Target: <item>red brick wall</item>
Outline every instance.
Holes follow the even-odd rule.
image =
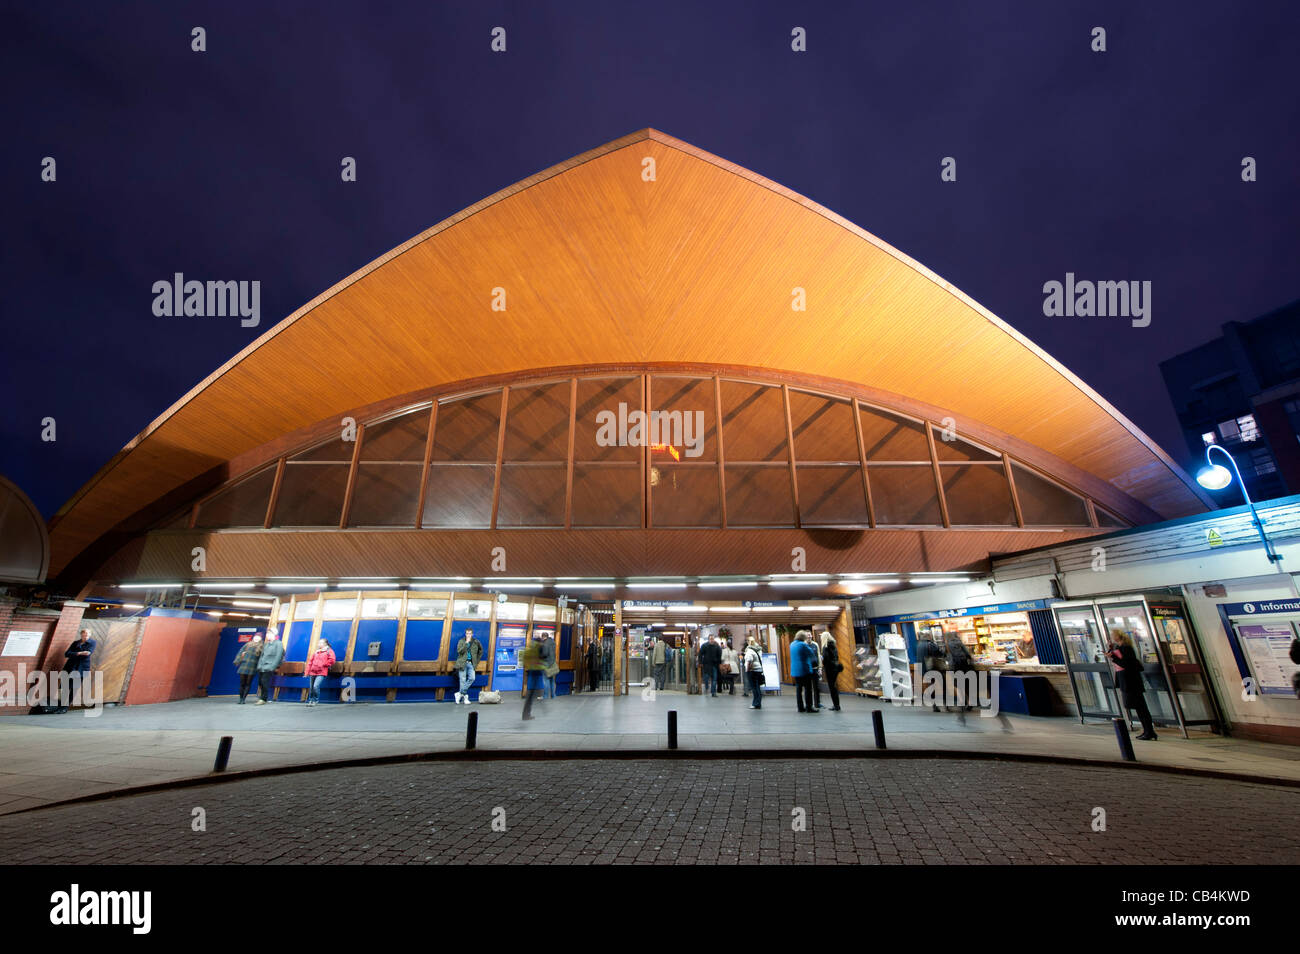
[[[10,630],[40,631],[45,634],[36,656],[0,656],[0,671],[12,674],[15,695],[19,699],[25,699],[26,683],[18,678],[21,674],[29,674],[42,668],[42,659],[48,656],[50,643],[58,639],[64,616],[76,619],[71,624],[74,633],[85,607],[65,608],[63,616],[37,615],[17,609],[13,603],[3,602],[0,606],[0,644],[7,640]],[[30,707],[23,705],[0,705],[0,715],[15,715],[26,714]],[[66,642],[59,651],[60,656],[67,646]],[[20,664],[24,668],[20,674]]]
[[[215,620],[162,616],[150,616],[146,621],[143,639],[135,659],[125,700],[126,705],[150,704],[194,697],[199,694],[199,687],[206,684],[217,649],[221,624]]]

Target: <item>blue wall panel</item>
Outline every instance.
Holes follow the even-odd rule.
[[[290,626],[289,631],[285,638],[285,659],[289,661],[306,662],[306,653],[310,640],[313,624],[311,620],[295,621]]]
[[[364,619],[358,622],[357,634],[353,652],[353,663],[392,661],[395,653],[398,625],[397,619]],[[379,654],[373,657],[368,654],[369,642],[380,642]]]
[[[408,619],[406,629],[403,656],[403,660],[422,661],[436,660],[439,654],[444,623],[442,620]],[[480,636],[480,641],[486,646],[486,639]]]

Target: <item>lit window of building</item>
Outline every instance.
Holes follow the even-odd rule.
[[[1258,439],[1258,429],[1253,414],[1238,418],[1236,422],[1239,428],[1240,434],[1241,441],[1254,441]]]

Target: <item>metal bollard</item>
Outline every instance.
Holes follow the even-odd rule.
[[[476,748],[476,741],[478,714],[478,711],[471,711],[468,715],[466,734],[466,743],[465,747],[468,751]]]
[[[872,721],[876,748],[881,749],[885,749],[886,745],[883,722],[883,717],[882,712],[878,709],[872,710]]]
[[[1120,718],[1113,718],[1113,722],[1121,756],[1124,761],[1136,761],[1128,726],[1127,720]]]
[[[221,772],[226,769],[233,741],[233,737],[229,736],[223,736],[220,740],[218,750],[214,764],[213,772]]]
[[[678,748],[677,721],[677,710],[669,710],[667,714],[668,718],[668,748],[674,750]]]

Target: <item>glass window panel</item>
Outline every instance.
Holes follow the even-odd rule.
[[[391,526],[414,527],[416,514],[422,465],[411,463],[359,463],[358,470],[348,522],[348,526]]]
[[[602,434],[603,411],[612,414],[615,421],[641,406],[640,378],[612,378],[608,379],[582,379],[578,380],[577,405],[575,416],[575,461],[640,461],[641,448],[631,446],[620,446],[615,442],[599,442],[598,437],[604,438],[608,433]]]
[[[407,608],[407,619],[441,619],[445,617],[449,600],[443,599],[408,599]]]
[[[794,526],[794,508],[788,465],[764,466],[728,464],[726,469],[727,517],[729,526]]]
[[[510,389],[507,410],[507,426],[503,455],[504,460],[521,461],[563,461],[567,459],[569,418],[570,385],[567,380],[542,386]]]
[[[504,621],[525,621],[529,619],[529,604],[520,602],[497,603],[497,619]]]
[[[196,527],[201,528],[236,527],[263,527],[277,467],[271,466],[251,477],[247,478],[220,492],[209,500],[200,505]]]
[[[806,525],[843,525],[866,526],[868,522],[866,504],[860,467],[825,467],[798,465],[797,472],[801,524]]]
[[[784,405],[780,388],[746,382],[722,380],[721,395],[723,418],[723,449],[727,461],[788,461]]]
[[[790,390],[791,424],[797,461],[858,461],[858,447],[852,417],[852,405],[848,402]]]
[[[366,618],[397,618],[400,614],[402,601],[400,597],[382,597],[380,598],[363,598],[362,603],[362,616]]]
[[[1082,498],[1042,477],[1029,469],[1013,462],[1012,471],[1025,525],[1071,526],[1089,526],[1086,504]]]
[[[505,463],[503,467],[497,519],[497,526],[538,526],[563,527],[564,514],[567,468],[566,464],[526,465]]]
[[[317,607],[318,600],[312,600],[308,601],[300,601],[294,604],[293,613],[293,621],[299,621],[310,620],[314,619]]]
[[[367,425],[364,430],[362,451],[360,461],[402,461],[423,463],[426,445],[430,411],[425,409],[376,424]]]
[[[550,622],[556,621],[556,606],[553,604],[539,603],[535,603],[533,607],[533,621]]]
[[[339,599],[328,599],[323,601],[323,619],[352,619],[356,612],[356,601],[354,597]]]
[[[923,423],[897,416],[884,411],[862,406],[860,418],[862,426],[865,451],[868,461],[929,461],[930,456]]]
[[[713,382],[707,378],[680,378],[654,376],[651,383],[652,410],[648,424],[647,443],[673,446],[682,460],[705,461],[716,461],[716,411]],[[671,457],[666,449],[653,451],[652,459],[658,460]]]
[[[718,527],[721,523],[718,490],[718,476],[716,467],[660,463],[652,471],[651,479],[652,509],[652,524],[657,527]]]
[[[951,440],[943,440],[945,429],[937,426],[933,430],[936,455],[940,461],[987,461],[1000,460],[1000,454],[988,451],[969,442],[953,436]]]
[[[454,606],[454,619],[471,619],[488,620],[491,615],[492,602],[487,599],[469,599],[465,600],[457,599]]]
[[[438,461],[464,461],[495,462],[498,439],[501,398],[500,390],[489,393],[439,404],[432,459]]]
[[[992,526],[1015,525],[1015,515],[1005,474],[1001,465],[951,465],[940,468],[950,523],[955,526]]]
[[[495,468],[491,465],[477,466],[431,465],[422,522],[423,527],[486,528],[490,525]]]
[[[1128,526],[1128,524],[1116,516],[1094,503],[1094,509],[1096,513],[1098,525],[1104,527],[1122,528]]]
[[[619,465],[575,464],[571,521],[573,527],[638,527],[642,525],[640,489],[641,468],[635,464]]]
[[[288,463],[285,468],[272,525],[279,527],[308,526],[338,527],[349,470],[348,464],[300,464]]]
[[[932,468],[928,465],[905,465],[868,468],[873,502],[877,525],[943,525]]]
[[[343,440],[341,430],[338,435],[329,440],[310,449],[287,458],[292,461],[337,462],[350,463],[356,446],[354,440]]]

